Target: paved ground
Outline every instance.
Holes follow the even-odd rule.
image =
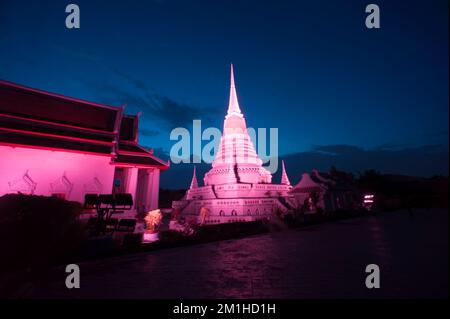
[[[25,290],[24,297],[57,298],[239,298],[368,298],[448,297],[449,242],[448,223],[448,211],[416,211],[411,218],[407,212],[387,213],[293,230],[288,230],[245,238],[114,258],[80,264],[81,272],[81,289],[67,290],[64,283],[65,274],[62,268],[54,269],[54,278],[30,286]],[[381,289],[371,291],[365,287],[365,266],[372,263],[378,264],[381,269]]]

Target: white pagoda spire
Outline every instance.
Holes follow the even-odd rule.
[[[219,148],[212,163],[212,169],[205,174],[204,180],[205,186],[214,185],[241,183],[251,183],[255,184],[263,181],[269,184],[272,176],[269,171],[262,166],[262,160],[259,158],[248,132],[245,119],[240,109],[237,97],[235,85],[233,65],[231,63],[230,84],[230,94],[227,115],[225,116],[223,133],[221,139]]]
[[[285,169],[284,159],[283,161],[282,159],[282,169],[281,184],[287,185],[291,185]]]
[[[194,166],[193,173],[192,181],[191,182],[190,189],[198,188],[198,183],[196,175],[196,166]]]
[[[236,115],[241,117],[243,116],[241,112],[237,97],[236,89],[235,85],[234,74],[233,64],[231,64],[230,86],[230,88],[229,102],[227,114],[226,118],[232,115]]]

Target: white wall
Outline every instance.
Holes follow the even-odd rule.
[[[145,207],[145,210],[148,211],[156,209],[159,207],[159,184],[160,170],[155,168],[155,169],[147,169],[148,179],[142,181],[148,184],[143,188],[144,194],[144,198],[142,199]]]
[[[158,169],[152,169],[151,172],[151,189],[152,189],[151,193],[149,209],[151,210],[155,209],[159,207],[159,190],[160,174],[160,170]]]
[[[111,193],[114,174],[114,166],[110,164],[110,157],[86,154],[24,148],[18,147],[0,146],[0,196],[9,193],[14,193],[7,183],[21,180],[26,170],[33,181],[37,183],[34,194],[41,195],[50,196],[52,192],[51,182],[55,188],[64,188],[64,184],[61,184],[60,180],[64,173],[69,181],[74,185],[67,199],[82,202],[84,201],[84,195],[87,191],[100,188],[103,193]]]

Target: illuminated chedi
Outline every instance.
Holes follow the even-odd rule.
[[[220,142],[218,151],[210,169],[204,176],[204,186],[199,186],[195,169],[190,187],[183,199],[179,201],[174,201],[172,207],[184,217],[196,223],[207,224],[243,221],[250,221],[267,218],[278,212],[286,213],[295,206],[295,202],[289,193],[291,186],[283,165],[282,184],[272,184],[272,174],[262,166],[262,161],[258,156],[247,130],[246,122],[239,105],[235,85],[233,67],[231,65],[231,80],[228,110],[224,122],[223,134]],[[201,213],[207,211],[207,214]]]

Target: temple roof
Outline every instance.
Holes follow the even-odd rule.
[[[100,155],[111,156],[111,145],[107,144],[89,143],[84,141],[67,139],[67,138],[62,139],[57,137],[44,136],[31,134],[20,132],[13,132],[0,128],[0,145],[15,147],[20,147],[53,150],[69,151],[79,153],[95,154]],[[3,125],[0,118],[0,125]]]
[[[116,166],[136,166],[144,168],[146,167],[148,168],[157,167],[163,170],[168,169],[168,165],[162,161],[153,156],[148,156],[149,154],[144,153],[140,156],[124,155],[119,154],[113,162]]]
[[[291,191],[291,193],[298,193],[309,192],[315,190],[323,189],[326,188],[322,184],[315,181],[314,181],[308,173],[303,173],[302,176],[301,180],[295,185]]]
[[[121,122],[120,133],[120,140],[124,141],[137,142],[138,117],[139,116],[124,115],[122,118]]]
[[[141,167],[156,167],[162,169],[168,169],[168,164],[154,156],[153,152],[142,147],[137,144],[138,116],[124,115],[123,108],[108,106],[30,88],[0,80],[0,145],[78,152],[110,156],[114,164],[128,164]]]
[[[230,77],[230,88],[229,103],[227,113],[227,117],[231,116],[232,115],[236,115],[242,117],[242,116],[237,96],[234,77],[234,73],[233,64],[231,64]]]
[[[51,122],[56,124],[67,125],[88,129],[113,133],[117,114],[119,108],[94,103],[34,89],[4,81],[0,81],[0,109],[1,113],[19,117],[31,118],[31,119]]]

